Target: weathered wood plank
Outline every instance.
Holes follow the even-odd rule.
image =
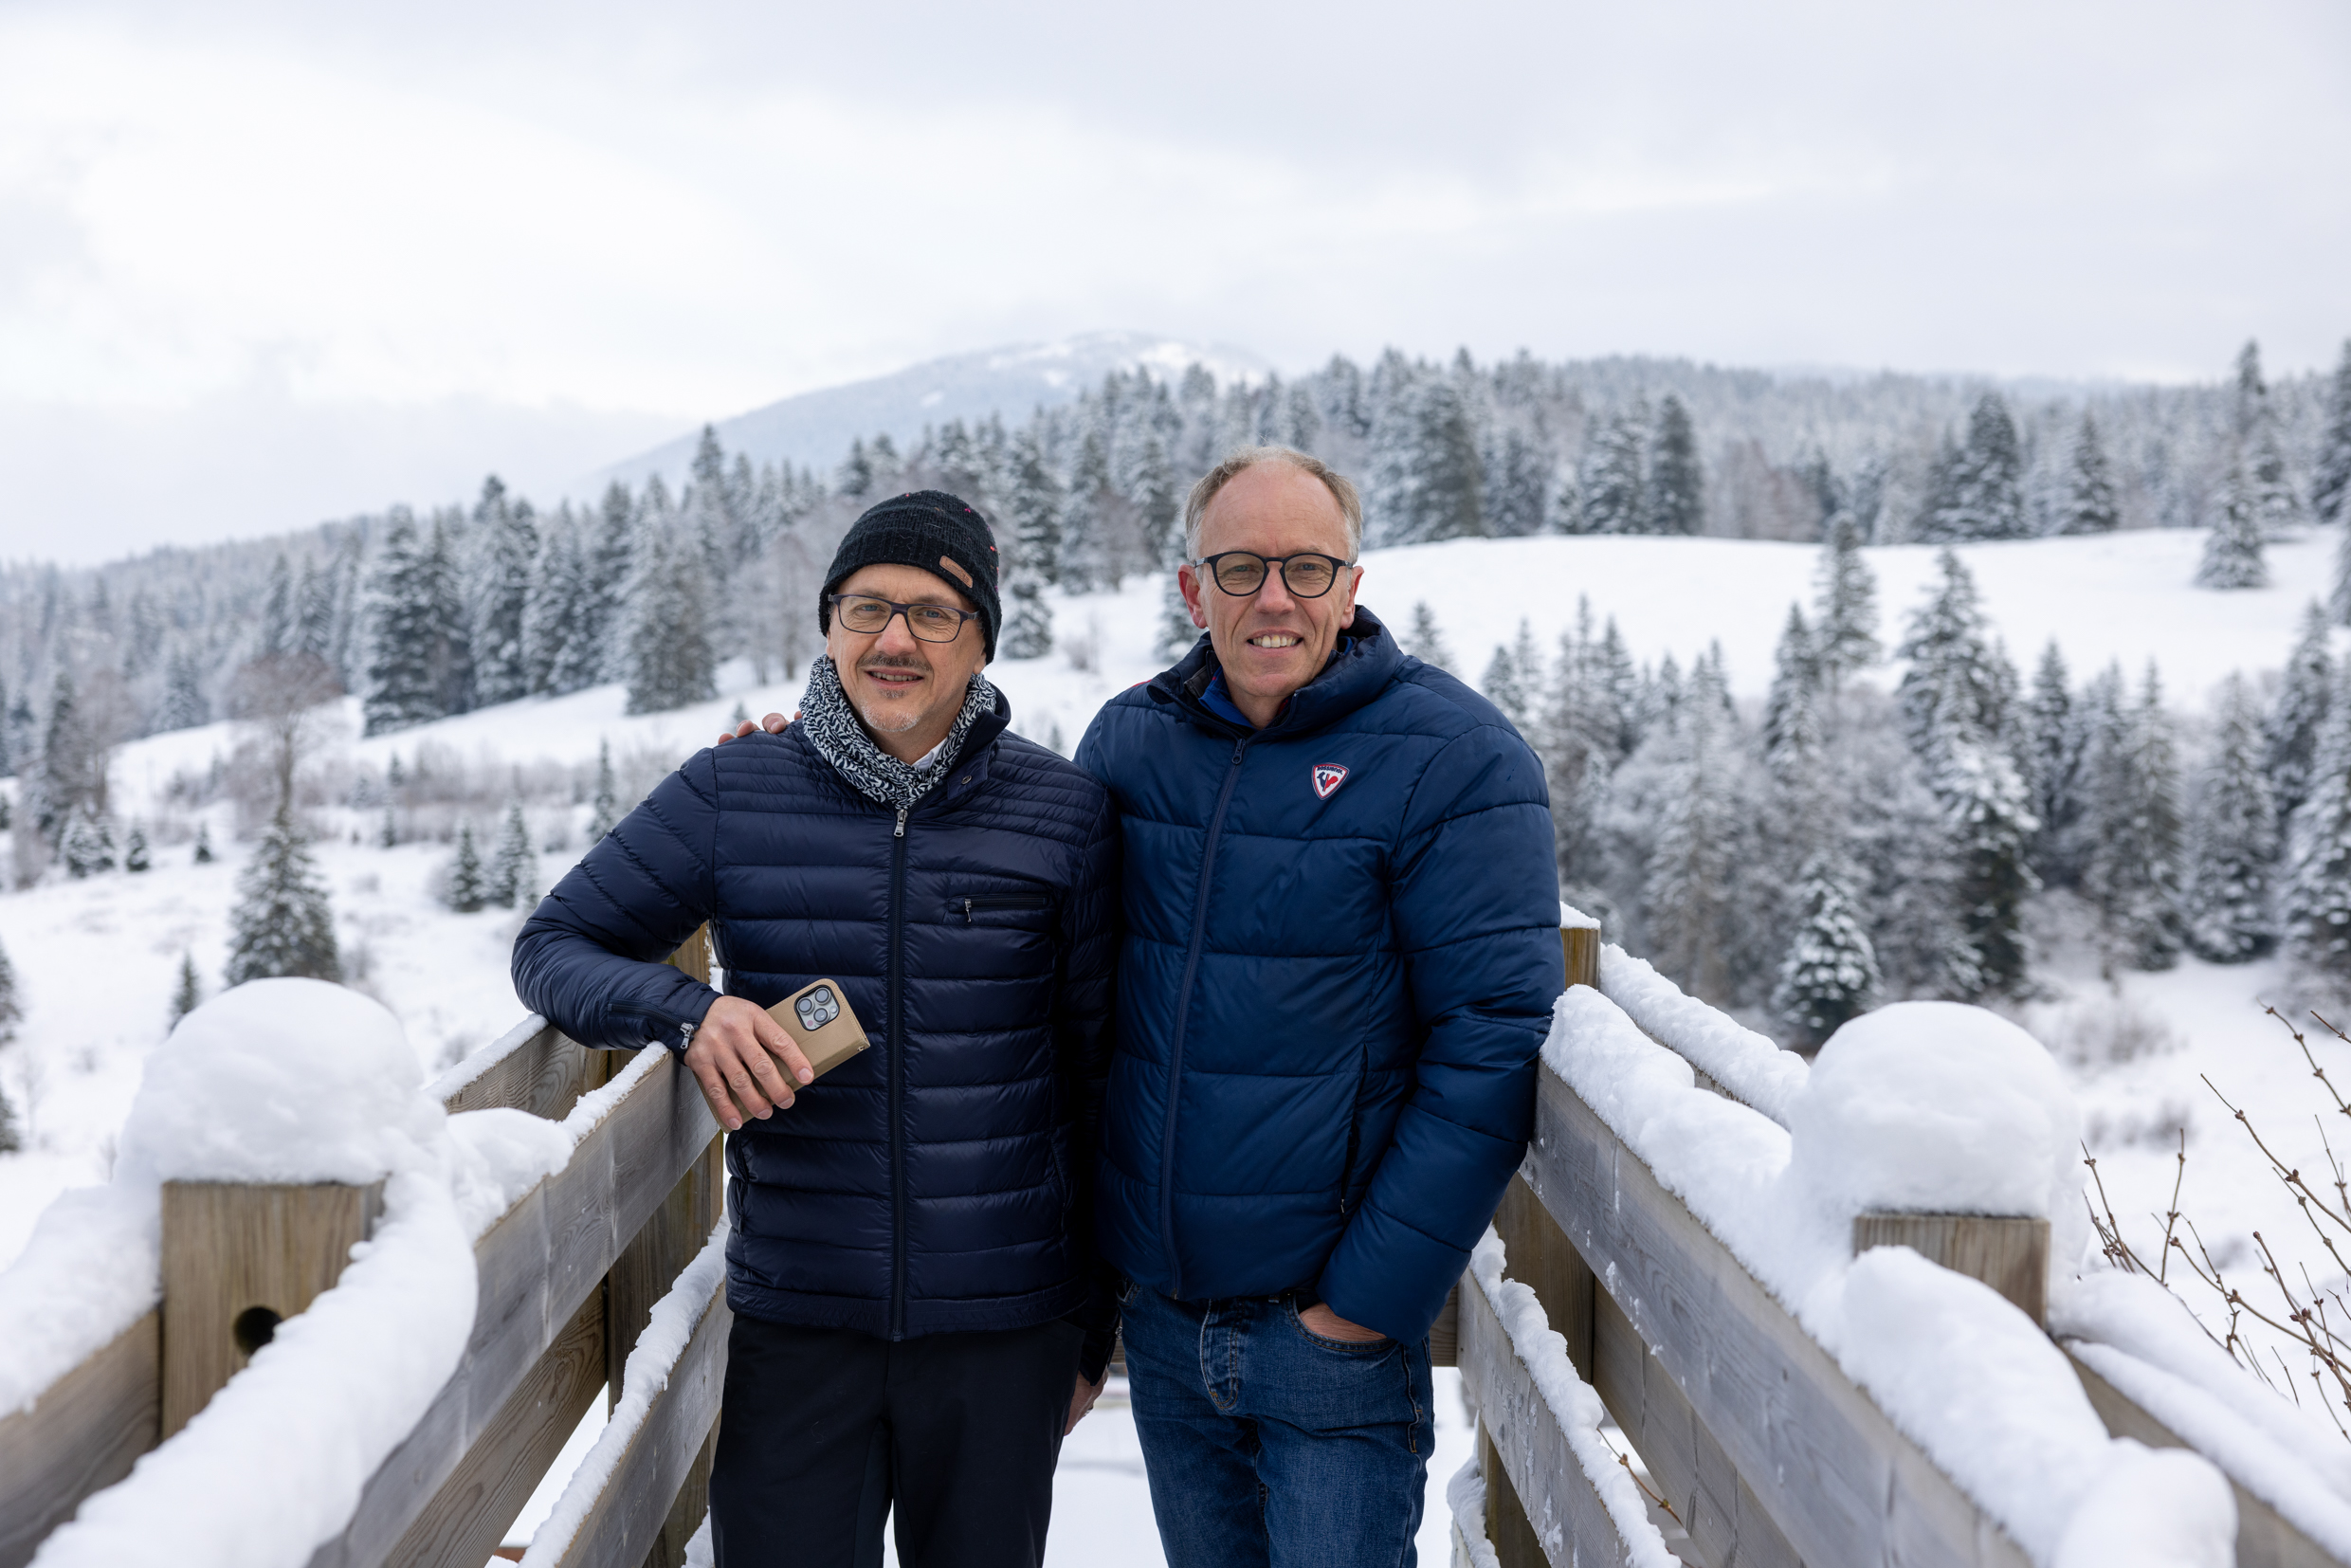
[[[732,1315],[725,1303],[723,1274],[718,1273],[696,1306],[697,1322],[689,1340],[594,1499],[574,1536],[555,1559],[561,1568],[640,1568],[656,1543],[695,1463],[703,1450],[717,1422]]]
[[[1555,1412],[1537,1387],[1481,1284],[1474,1274],[1465,1276],[1460,1288],[1462,1376],[1477,1411],[1487,1495],[1487,1534],[1505,1568],[1523,1562],[1558,1565],[1621,1563],[1629,1559],[1622,1535],[1572,1447]]]
[[[274,1186],[235,1183],[169,1181],[162,1185],[160,1205],[162,1315],[161,1436],[167,1439],[185,1426],[274,1333],[279,1322],[302,1311],[339,1278],[354,1245],[367,1238],[381,1209],[383,1184]]]
[[[1984,1283],[2028,1314],[2037,1325],[2045,1326],[2050,1223],[2045,1218],[1889,1212],[1859,1214],[1852,1221],[1852,1249],[1855,1256],[1876,1246],[1905,1246],[1945,1268]]]
[[[1624,1312],[1602,1291],[1595,1304],[1595,1383],[1611,1414],[1649,1472],[1651,1482],[1688,1538],[1686,1550],[1710,1568],[1798,1568],[1800,1559],[1671,1379],[1653,1361]]]
[[[604,1376],[604,1313],[601,1293],[591,1293],[567,1326],[485,1427],[461,1468],[429,1502],[387,1559],[402,1568],[479,1568],[496,1549],[596,1395]]]
[[[444,1107],[452,1114],[490,1108],[514,1108],[555,1121],[567,1116],[582,1093],[595,1082],[591,1065],[609,1053],[589,1051],[549,1024],[510,1049],[496,1063],[443,1099]]]
[[[2234,1549],[2237,1568],[2342,1568],[2341,1560],[2326,1553],[2268,1503],[2248,1490],[2230,1472],[2224,1457],[2207,1456],[2228,1475],[2236,1500],[2238,1529]],[[2060,1341],[2093,1407],[2113,1436],[2131,1438],[2150,1448],[2191,1448],[2178,1435],[2111,1384]]]
[[[1766,1485],[1753,1488],[1780,1532],[1805,1561],[1822,1564],[1903,1564],[1906,1568],[2023,1568],[2023,1553],[1848,1379],[1823,1351],[1556,1074],[1545,1069],[1540,1080],[1537,1140],[1523,1172],[1543,1206],[1594,1269],[1644,1344],[1740,1475]]]
[[[313,1556],[312,1568],[371,1568],[389,1561],[399,1540],[456,1475],[519,1385],[613,1265],[625,1237],[632,1236],[691,1166],[704,1158],[717,1128],[691,1076],[665,1052],[582,1140],[570,1162],[519,1202],[475,1245],[480,1285],[475,1325],[465,1362],[437,1395],[423,1420],[370,1480],[351,1525]],[[619,1179],[624,1149],[629,1180]]]
[[[1572,1364],[1586,1381],[1595,1381],[1593,1364],[1595,1285],[1593,1273],[1521,1176],[1511,1179],[1492,1224],[1504,1244],[1510,1276],[1532,1287],[1542,1304],[1550,1326],[1566,1340]]]
[[[160,1442],[161,1311],[147,1312],[126,1331],[48,1388],[29,1411],[14,1412],[0,1421],[0,1568],[22,1568],[47,1534],[70,1519],[83,1499],[127,1476],[137,1459]]]

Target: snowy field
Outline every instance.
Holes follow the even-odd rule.
[[[2169,1196],[2178,1129],[2187,1130],[2189,1161],[2181,1202],[2222,1264],[2251,1274],[2251,1231],[2316,1251],[2267,1165],[2200,1078],[2208,1074],[2288,1157],[2317,1162],[2315,1085],[2287,1032],[2258,1011],[2278,975],[2270,964],[2220,969],[2187,957],[2172,972],[2105,978],[2058,909],[2046,912],[2044,1000],[2019,1015],[2065,1066],[2116,1207],[2142,1245]],[[26,1152],[0,1157],[0,1266],[17,1254],[42,1207],[65,1189],[107,1179],[123,1115],[149,1054],[160,1044],[181,955],[191,955],[209,996],[218,988],[236,875],[252,847],[233,841],[233,807],[223,801],[201,814],[219,859],[197,866],[185,841],[158,845],[155,868],[0,894],[0,942],[14,964],[26,1015],[17,1043],[0,1053],[0,1076],[27,1133]],[[1596,538],[1461,541],[1372,554],[1361,598],[1397,627],[1426,599],[1467,678],[1527,619],[1547,650],[1587,594],[1596,616],[1615,615],[1636,660],[1688,659],[1719,640],[1736,693],[1759,697],[1789,602],[1812,599],[1813,547],[1726,540]],[[2191,590],[2200,533],[2139,533],[1963,548],[2012,657],[2026,665],[2055,636],[2078,680],[2110,659],[2160,665],[2173,704],[2192,714],[2231,669],[2256,674],[2281,665],[2305,603],[2328,577],[2332,534],[2271,546],[2272,590],[2224,594]],[[333,807],[318,812],[319,853],[352,982],[392,1008],[428,1071],[492,1039],[519,1017],[505,961],[523,909],[450,914],[428,891],[450,852],[438,843],[374,848],[377,812]],[[757,685],[740,663],[725,670],[718,701],[670,714],[627,719],[616,685],[471,714],[393,736],[356,740],[355,701],[326,761],[381,772],[426,742],[487,768],[592,762],[602,740],[619,757],[673,762],[708,741],[738,704],[752,714],[796,705],[797,682]],[[1162,593],[1157,580],[1058,601],[1055,654],[993,667],[1023,733],[1070,751],[1103,701],[1153,673]],[[1131,1420],[1111,1407],[1082,1425],[1064,1457],[1052,1560],[1123,1564],[1159,1561]],[[153,738],[118,750],[111,771],[117,817],[156,819],[174,774],[200,775],[236,743],[226,723]],[[1932,572],[1933,550],[1897,546],[1867,552],[1878,578],[1882,639],[1891,645]],[[1443,1486],[1467,1449],[1456,1381],[1440,1381],[1441,1422],[1422,1560],[1445,1561]],[[567,823],[534,819],[535,832],[571,846],[539,857],[543,888],[577,851],[585,805]],[[2317,1048],[2339,1085],[2351,1087],[2351,1048],[2330,1040]]]

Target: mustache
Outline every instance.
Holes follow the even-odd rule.
[[[855,666],[860,672],[885,669],[927,672],[930,667],[926,660],[918,655],[874,655],[859,661]]]

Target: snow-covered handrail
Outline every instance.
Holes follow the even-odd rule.
[[[1824,1062],[1780,1106],[1790,1127],[1699,1085],[1689,1060],[1660,1044],[1607,994],[1577,985],[1562,996],[1540,1077],[1535,1145],[1495,1225],[1564,1341],[1565,1356],[1616,1420],[1703,1561],[1906,1563],[2075,1568],[2112,1561],[2204,1567],[2230,1562],[2238,1522],[2225,1480],[2203,1457],[2116,1440],[2058,1348],[2011,1302],[1900,1247],[1853,1253],[1852,1224],[1865,1211],[1970,1210],[2044,1225],[2066,1116],[2031,1073],[2039,1047],[1980,1009],[1887,1010],[1878,1036]],[[1506,1455],[1482,1478],[1539,1531],[1572,1521],[1589,1466],[1511,1467]],[[1497,1352],[1484,1317],[1497,1299],[1474,1267],[1460,1289],[1464,1368]],[[1904,1053],[1952,1057],[1951,1073],[2003,1081],[1937,1131],[1927,1118],[1953,1110],[1954,1095]],[[1627,1560],[1623,1534],[1586,1526],[1552,1545],[1551,1560]],[[2295,1534],[2287,1551],[2243,1560],[2317,1565],[2336,1560]],[[1502,1568],[1534,1563],[1500,1530],[1463,1548],[1494,1552]],[[1521,1334],[1508,1354],[1527,1380],[1543,1358]],[[1968,1127],[1977,1112],[2014,1124],[2005,1135]],[[1905,1101],[1897,1079],[1926,1078]]]
[[[272,1048],[207,1058],[180,1036],[150,1065],[111,1186],[59,1200],[0,1291],[0,1568],[34,1561],[379,1568],[379,1564],[478,1564],[490,1554],[601,1386],[623,1393],[620,1360],[718,1217],[723,1180],[716,1125],[693,1080],[667,1052],[591,1054],[533,1017],[420,1092],[395,1021],[358,994],[313,981],[264,981],[226,993],[184,1022],[231,1041],[274,1034]],[[173,1343],[156,1323],[186,1293],[158,1259],[158,1197],[185,1196],[179,1212],[302,1213],[302,1198],[390,1171],[381,1221],[342,1268],[339,1239],[321,1231],[304,1245],[336,1250],[320,1292],[254,1314],[261,1343],[236,1358],[184,1431],[158,1432],[159,1392],[173,1383]],[[256,1227],[230,1220],[215,1281],[253,1278],[234,1251]],[[392,1044],[353,1048],[376,1027],[352,1008],[378,1016]],[[268,987],[312,988],[305,1012]],[[708,960],[699,941],[679,955],[681,968]]]
[[[1790,1104],[1806,1081],[1807,1067],[1802,1058],[1684,992],[1648,963],[1611,942],[1600,948],[1599,990],[1656,1041],[1686,1060],[1723,1093],[1785,1126]]]

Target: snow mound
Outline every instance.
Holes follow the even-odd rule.
[[[1850,1214],[1886,1211],[2046,1217],[2079,1208],[2079,1113],[2050,1053],[2022,1029],[1981,1009],[1950,1002],[1896,1003],[1846,1023],[1825,1045],[1790,1108],[1796,1173],[1830,1208]]]
[[[1454,1524],[1455,1562],[1470,1568],[1501,1568],[1499,1559],[1485,1532],[1486,1486],[1475,1454],[1446,1484],[1446,1499]]]
[[[2082,1501],[2057,1549],[2053,1568],[2234,1568],[2237,1518],[2234,1499],[2226,1481],[2210,1465],[2180,1449],[2151,1450],[2129,1439],[2119,1439],[2105,1474]]]
[[[420,1094],[420,1069],[398,1019],[382,1005],[353,990],[314,979],[272,977],[235,987],[191,1012],[150,1062],[121,1133],[120,1172],[132,1181],[183,1180],[269,1183],[373,1183],[393,1170],[404,1148],[432,1142],[445,1120],[438,1104]]]
[[[46,1208],[25,1250],[0,1279],[0,1415],[29,1410],[55,1382],[135,1323],[159,1302],[159,1210],[155,1190],[117,1185],[67,1192]]]
[[[1600,921],[1576,909],[1562,901],[1560,904],[1560,924],[1563,929],[1579,929],[1596,931],[1602,929]]]
[[[1788,1124],[1789,1105],[1806,1082],[1807,1067],[1803,1059],[1696,998],[1690,997],[1646,961],[1628,955],[1616,944],[1606,944],[1601,951],[1601,991],[1649,1035],[1710,1077],[1734,1098],[1784,1126]]]

